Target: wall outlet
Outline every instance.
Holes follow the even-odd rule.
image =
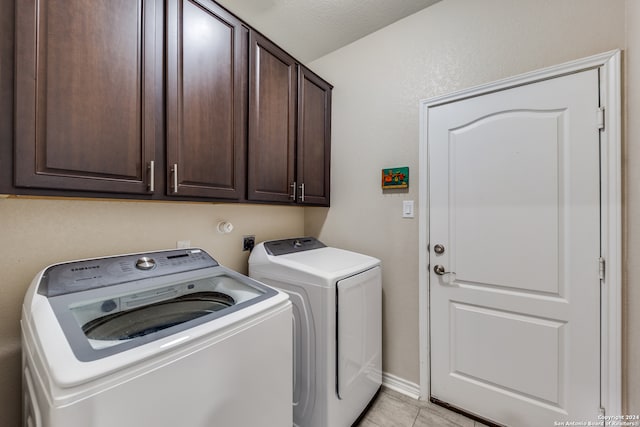
[[[253,235],[243,236],[243,251],[250,251],[254,248],[255,244],[255,236]]]
[[[176,246],[179,249],[184,249],[192,247],[191,246],[191,244],[190,240],[179,240],[181,241],[177,241]]]

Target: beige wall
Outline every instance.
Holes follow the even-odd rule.
[[[0,426],[18,426],[20,421],[20,335],[19,323],[21,306],[26,289],[37,272],[49,264],[62,261],[132,252],[175,248],[177,240],[190,240],[192,245],[206,250],[222,264],[246,274],[248,252],[242,252],[242,235],[255,234],[257,241],[303,235],[303,208],[256,205],[210,204],[110,201],[7,199],[0,198],[0,269],[1,273],[0,295]],[[217,232],[215,228],[219,220],[229,220],[235,227],[232,233],[224,235]]]
[[[381,258],[383,263],[384,312],[383,367],[385,371],[414,383],[419,383],[418,316],[418,221],[401,218],[402,199],[417,200],[419,123],[418,106],[419,100],[625,46],[625,0],[578,0],[445,0],[311,63],[312,68],[333,83],[332,209],[306,209],[305,229],[327,243],[361,251]],[[408,193],[382,193],[379,182],[381,167],[405,166],[411,167],[411,186]],[[636,199],[640,197],[640,188],[629,187]],[[634,343],[635,360],[640,359],[640,348]],[[630,311],[640,309],[640,301],[636,298]],[[640,231],[636,219],[635,237],[637,247]],[[640,327],[640,316],[636,315],[635,325]],[[640,160],[637,148],[633,159]],[[638,392],[628,396],[638,399]],[[634,410],[640,412],[636,399]]]

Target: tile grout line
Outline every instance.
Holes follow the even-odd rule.
[[[418,410],[416,414],[411,427],[415,427],[417,420],[420,414],[421,408],[419,407],[417,407]]]
[[[411,427],[415,427],[415,426],[418,421],[418,417],[420,416],[420,412],[423,409],[416,405],[412,405],[415,406],[413,407],[418,409],[418,412],[416,412],[416,416],[413,420],[413,424],[412,422]]]

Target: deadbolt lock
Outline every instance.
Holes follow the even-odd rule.
[[[434,247],[434,252],[437,254],[442,254],[446,251],[445,250],[444,246],[440,244],[436,244]]]

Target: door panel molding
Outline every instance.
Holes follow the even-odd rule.
[[[474,381],[486,388],[493,388],[502,393],[513,393],[540,403],[554,406],[560,411],[564,388],[562,381],[564,368],[567,358],[563,349],[566,344],[563,330],[566,322],[506,311],[493,308],[452,301],[449,308],[453,334],[451,338],[452,356],[450,363],[452,373],[468,381]],[[470,328],[464,328],[465,324],[482,325],[497,331],[493,341],[477,345],[477,337],[468,334]],[[492,358],[494,353],[500,353],[505,360],[520,361],[518,370],[511,366],[508,371],[503,369],[487,371],[483,360]],[[514,328],[519,331],[518,337],[535,335],[538,339],[529,339],[518,341],[518,345],[514,345],[514,339],[507,330],[501,331],[500,329],[505,320],[512,323]],[[533,360],[537,342],[544,342],[549,351],[543,355],[543,360]],[[535,384],[527,384],[527,378],[534,368]],[[559,360],[553,356],[558,353],[562,354]]]
[[[449,211],[449,252],[448,265],[456,274],[456,280],[466,281],[473,277],[477,282],[527,292],[563,296],[561,273],[557,255],[563,251],[564,239],[555,239],[557,232],[542,234],[537,230],[545,229],[562,230],[562,213],[550,208],[566,189],[561,175],[548,172],[545,179],[530,180],[540,170],[557,171],[565,149],[564,136],[554,140],[553,136],[562,134],[562,113],[541,111],[509,110],[489,115],[449,131],[448,149],[449,167],[449,204],[457,209]],[[478,223],[489,223],[493,217],[507,238],[498,241],[500,233],[495,233],[493,228],[476,227]],[[484,162],[477,161],[484,156],[498,160],[505,167],[492,169],[488,174]],[[501,203],[514,186],[520,189],[520,196],[509,201],[514,204],[507,207]],[[505,131],[503,122],[518,122],[517,133],[512,126],[507,137],[499,138],[498,134]],[[476,210],[457,205],[458,196],[482,208],[480,213]],[[509,245],[513,237],[530,243],[521,247]],[[542,144],[530,145],[528,139],[518,137],[518,133],[525,133]],[[519,274],[514,276],[511,269],[500,268],[505,264],[515,266]],[[485,251],[482,247],[492,240],[492,248],[499,251]],[[525,229],[519,225],[526,221],[530,226]],[[533,258],[539,259],[535,264],[526,261]],[[478,188],[491,190],[478,192]],[[466,252],[460,248],[472,248]],[[543,253],[545,257],[536,256]]]
[[[621,163],[621,50],[614,50],[609,52],[531,72],[453,93],[420,101],[420,131],[419,160],[420,164],[419,191],[419,304],[420,336],[420,399],[428,400],[430,396],[429,307],[429,273],[428,269],[429,219],[428,161],[429,157],[427,130],[429,110],[437,106],[481,95],[551,79],[596,68],[599,74],[601,107],[604,107],[605,125],[600,134],[601,203],[600,207],[601,229],[601,255],[606,261],[606,275],[601,281],[601,404],[607,414],[618,415],[622,413],[621,381],[622,377],[621,358],[622,353],[621,318],[622,244]],[[514,290],[494,289],[495,292],[509,292]]]

